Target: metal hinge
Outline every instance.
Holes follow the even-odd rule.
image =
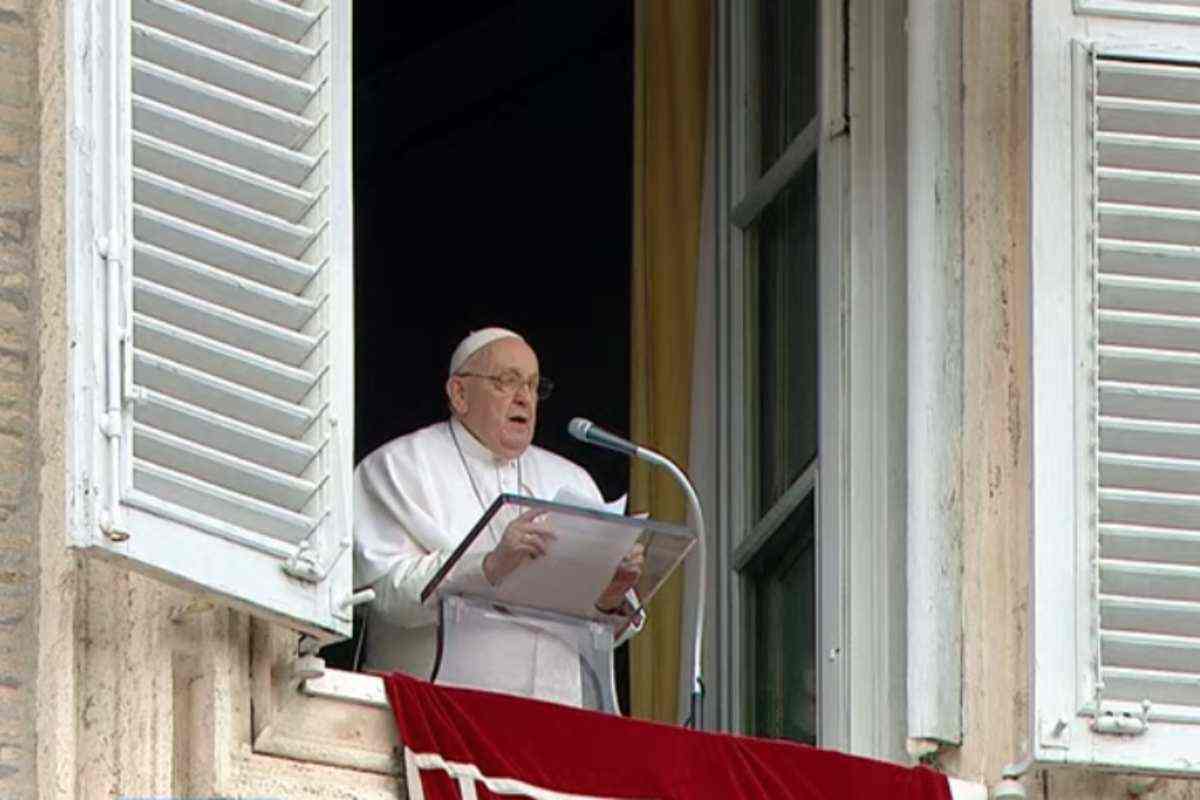
[[[128,364],[130,351],[128,328],[128,312],[124,300],[124,269],[119,257],[120,241],[119,232],[114,230],[96,240],[96,250],[104,264],[104,369],[105,381],[104,408],[99,420],[99,426],[106,440],[109,477],[107,504],[98,514],[99,525],[105,536],[112,542],[120,542],[130,538],[121,515],[121,448],[124,435],[123,414],[131,383],[131,370]]]
[[[1148,699],[1144,699],[1141,704],[1141,714],[1135,714],[1128,711],[1115,711],[1110,708],[1106,710],[1102,704],[1097,704],[1097,712],[1090,726],[1092,731],[1099,734],[1129,736],[1139,736],[1144,734],[1148,731],[1150,726],[1148,718],[1152,705]]]

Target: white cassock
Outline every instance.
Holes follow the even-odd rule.
[[[420,593],[499,494],[510,493],[551,500],[564,488],[600,503],[603,496],[585,469],[554,453],[531,445],[516,461],[498,458],[454,418],[392,440],[369,454],[355,469],[355,587],[371,586],[377,595],[368,608],[365,668],[382,671],[398,670],[424,678],[431,676],[437,652],[437,597],[421,604]],[[501,633],[482,634],[472,647],[472,657],[489,672],[489,688],[579,705],[582,695],[579,654],[574,647],[547,632],[510,625]],[[441,585],[444,590],[467,593],[486,590],[489,585],[482,569],[483,557],[497,545],[512,515],[483,531]],[[629,627],[627,637],[641,625]]]

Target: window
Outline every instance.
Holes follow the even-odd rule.
[[[352,438],[349,75],[349,3],[254,3],[96,0],[76,10],[81,47],[93,56],[75,62],[68,178],[74,410],[73,545],[213,594],[322,638],[348,634],[351,617],[349,487]]]
[[[1144,24],[1160,16],[1146,3],[1082,3],[1082,11],[1109,11],[1112,19],[1034,8],[1033,88],[1033,204],[1034,402],[1034,680],[1035,757],[1043,761],[1196,774],[1195,742],[1200,734],[1200,438],[1200,302],[1200,274],[1196,148],[1200,146],[1200,28]]]
[[[758,147],[749,136],[745,153],[748,175],[757,175],[732,213],[746,231],[748,316],[744,346],[749,354],[750,383],[748,417],[753,431],[749,461],[754,467],[751,505],[755,533],[739,547],[737,565],[742,573],[747,631],[748,729],[755,734],[785,736],[816,744],[817,736],[814,499],[818,446],[818,166],[818,4],[761,0],[750,10],[758,57],[753,60]]]
[[[729,0],[718,4],[717,150],[719,511],[712,547],[718,605],[713,614],[718,667],[707,671],[717,724],[728,729],[797,739],[881,758],[904,760],[904,473],[905,433],[904,364],[904,128],[906,56],[902,5],[859,2],[776,3],[765,0]]]

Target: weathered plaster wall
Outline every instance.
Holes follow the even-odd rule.
[[[963,32],[964,197],[965,441],[976,445],[964,449],[963,488],[965,517],[964,558],[964,744],[957,752],[948,753],[943,766],[961,777],[995,783],[1004,765],[1021,760],[1027,751],[1029,688],[1028,614],[1031,457],[1030,441],[1029,240],[1029,4],[996,0],[965,0]],[[1031,798],[1061,800],[1124,800],[1130,797],[1128,777],[1084,772],[1034,771],[1024,781]],[[1162,800],[1200,800],[1200,781],[1161,781],[1146,797]]]
[[[38,137],[37,128],[36,24],[24,0],[0,0],[0,798],[31,796],[35,778],[34,754],[36,742],[33,727],[36,705],[35,650],[31,645],[37,633],[37,542],[34,532],[34,396],[36,351],[34,294],[36,251]]]

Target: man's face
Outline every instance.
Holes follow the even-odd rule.
[[[501,378],[510,377],[520,382],[514,394],[507,392],[496,381],[481,377],[452,376],[447,385],[452,407],[462,423],[490,450],[498,456],[510,459],[517,458],[532,442],[536,420],[537,395],[529,387],[530,381],[537,382],[539,367],[536,355],[524,341],[513,338],[505,338],[492,343],[472,356],[460,371]]]

